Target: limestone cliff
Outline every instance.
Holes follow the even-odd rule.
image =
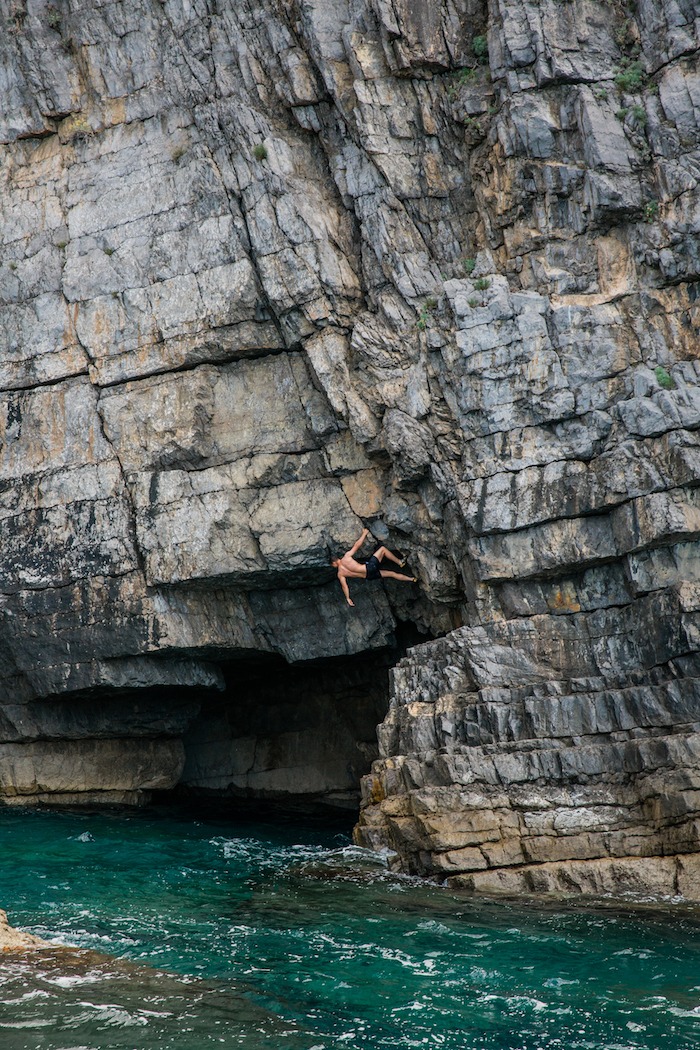
[[[9,797],[137,799],[142,791],[174,786],[274,795],[306,777],[301,793],[348,796],[372,754],[370,726],[382,704],[376,684],[407,624],[434,637],[401,664],[358,832],[359,841],[396,851],[410,870],[459,876],[470,885],[525,884],[535,870],[655,856],[677,889],[680,857],[698,852],[699,443],[700,13],[696,0],[490,0],[130,0],[122,2],[2,0],[0,352],[2,667],[0,789]],[[378,517],[375,535],[409,554],[421,586],[356,587],[357,609],[347,609],[328,570],[328,558]],[[246,722],[244,712],[285,677],[275,666],[330,660],[296,681],[294,706]]]

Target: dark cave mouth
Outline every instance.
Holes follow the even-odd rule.
[[[378,756],[376,728],[388,711],[390,670],[410,646],[426,639],[412,624],[400,624],[394,647],[290,665],[281,656],[217,661],[226,681],[225,691],[203,697],[199,714],[183,737],[186,764],[174,790],[157,796],[160,801],[183,803],[196,808],[269,817],[320,819],[344,822],[355,818],[358,810],[360,780]]]
[[[291,664],[278,654],[211,652],[205,656],[223,678],[224,688],[151,685],[138,688],[99,688],[53,696],[15,707],[12,721],[3,726],[10,764],[16,763],[15,783],[9,775],[3,793],[5,803],[96,810],[109,808],[184,808],[198,815],[351,825],[358,815],[361,779],[378,755],[377,726],[385,718],[389,705],[390,671],[410,647],[427,639],[413,623],[400,623],[392,647]],[[22,781],[22,771],[30,768],[36,772]]]

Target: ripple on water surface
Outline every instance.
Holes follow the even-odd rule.
[[[14,923],[56,943],[76,945],[85,952],[55,949],[4,958],[0,970],[0,1050],[136,1050],[199,1050],[208,1046],[320,1050],[440,1047],[449,1050],[688,1050],[700,1046],[700,911],[675,902],[654,906],[580,908],[471,898],[387,873],[377,858],[347,844],[347,837],[310,828],[198,821],[140,814],[87,816],[0,811],[0,901]]]

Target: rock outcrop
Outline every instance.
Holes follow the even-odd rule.
[[[412,651],[395,669],[392,708],[379,733],[383,759],[364,782],[366,807],[356,836],[361,844],[394,850],[404,869],[449,879],[450,884],[488,892],[652,892],[700,899],[700,857],[695,799],[700,776],[700,735],[698,731],[698,682],[688,672],[686,627],[690,618],[682,600],[666,614],[677,616],[680,628],[662,652],[645,653],[638,640],[656,636],[652,624],[642,633],[637,617],[619,611],[587,614],[583,622],[590,642],[581,644],[582,628],[568,617],[504,623],[489,630],[467,627]],[[641,650],[637,675],[601,676],[599,660],[619,652],[621,645]],[[497,663],[484,662],[484,653],[498,646]],[[648,607],[651,618],[659,612],[656,601]]]
[[[490,0],[347,0],[84,3],[5,0],[2,47],[2,346],[0,350],[2,674],[2,792],[11,797],[67,798],[81,790],[113,801],[180,784],[246,793],[290,791],[274,769],[302,769],[301,754],[318,755],[302,793],[346,794],[372,747],[340,703],[336,775],[322,768],[329,709],[309,692],[318,675],[309,661],[355,657],[379,669],[406,623],[434,638],[401,664],[358,830],[359,841],[394,850],[408,867],[490,886],[587,863],[612,872],[650,855],[675,874],[697,850],[697,759],[699,447],[700,18],[694,1]],[[296,710],[318,710],[303,739],[257,743],[244,717],[251,696],[237,687],[236,660],[247,683],[251,659],[310,665]],[[409,554],[421,587],[357,588],[357,609],[347,610],[328,571],[328,558],[377,518],[376,536]]]
[[[5,952],[24,951],[22,950],[48,947],[48,943],[33,935],[22,932],[10,926],[5,911],[0,910],[0,951]]]

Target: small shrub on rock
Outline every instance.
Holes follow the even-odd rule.
[[[620,70],[615,77],[615,83],[623,92],[633,92],[639,90],[643,85],[645,77],[641,64],[637,61],[633,61]]]
[[[667,390],[674,389],[676,385],[671,374],[662,366],[660,365],[655,368],[655,374],[657,381],[662,388]]]
[[[650,201],[645,204],[644,211],[644,217],[647,222],[652,222],[657,219],[659,211],[659,205],[657,201]]]
[[[51,4],[46,7],[46,20],[48,25],[53,29],[57,31],[61,28],[61,14],[54,5]]]
[[[472,48],[475,56],[480,63],[486,63],[488,60],[488,43],[486,35],[480,35],[473,38],[472,44]]]
[[[646,111],[644,106],[638,104],[631,108],[631,113],[634,118],[642,127],[646,126],[648,120]]]
[[[437,299],[433,297],[429,297],[424,303],[421,309],[417,323],[417,326],[420,331],[424,331],[426,329],[428,320],[430,313],[436,309],[437,305]]]

